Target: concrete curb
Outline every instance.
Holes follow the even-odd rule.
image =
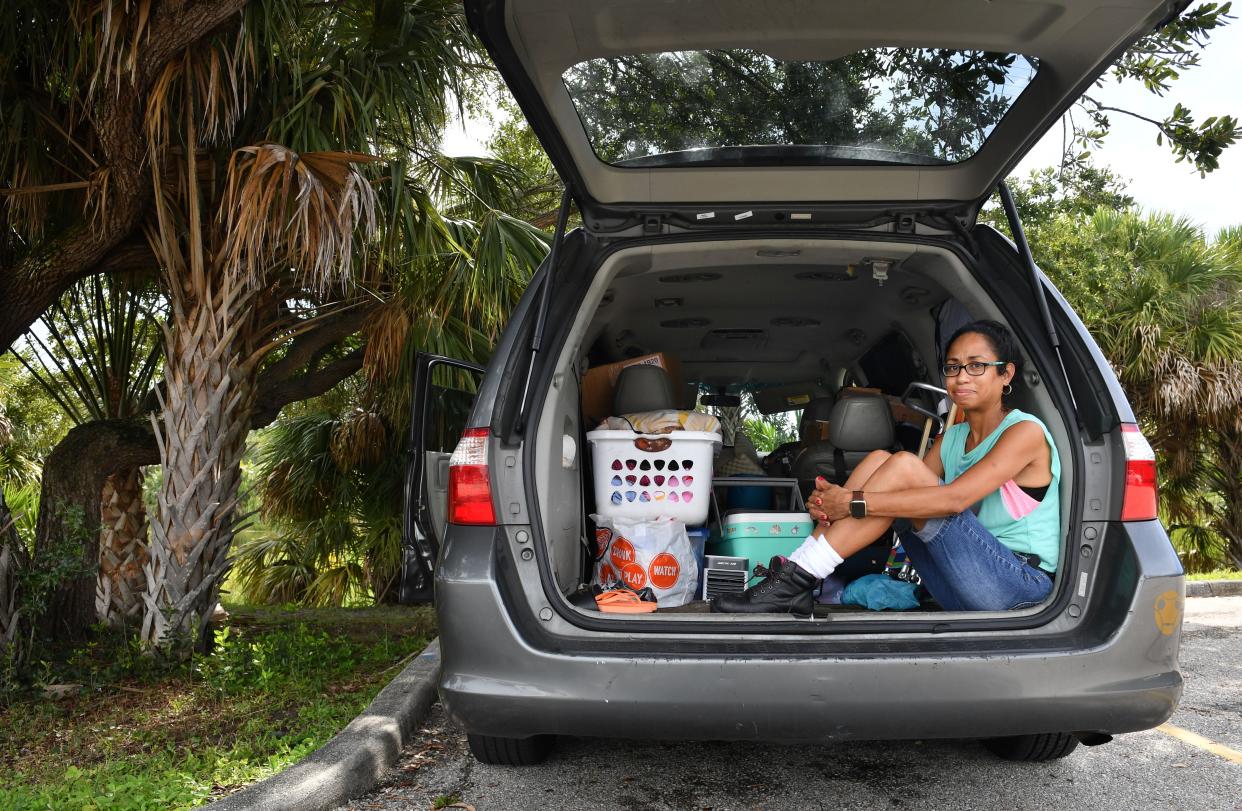
[[[388,768],[394,764],[416,728],[425,718],[435,698],[440,669],[439,644],[436,638],[381,691],[366,709],[324,745],[286,770],[204,807],[216,811],[247,809],[258,811],[315,811],[331,809],[374,788]]]
[[[1185,597],[1211,597],[1234,596],[1242,595],[1242,580],[1213,580],[1211,581],[1187,581],[1186,586]]]

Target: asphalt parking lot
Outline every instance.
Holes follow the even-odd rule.
[[[1164,728],[1119,737],[1105,747],[1080,748],[1064,760],[1043,764],[1016,764],[998,760],[973,741],[862,742],[809,748],[741,743],[674,743],[561,738],[543,766],[520,769],[483,766],[470,757],[463,734],[436,706],[422,734],[380,788],[345,807],[349,809],[416,809],[456,803],[483,811],[515,811],[538,808],[617,809],[837,809],[1098,809],[1110,811],[1153,808],[1242,810],[1242,597],[1187,599],[1182,662],[1187,687],[1179,710]]]

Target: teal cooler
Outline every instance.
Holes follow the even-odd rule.
[[[723,537],[713,540],[708,554],[749,558],[752,567],[760,563],[766,566],[771,557],[775,555],[787,556],[800,546],[813,529],[813,522],[806,512],[737,512],[724,515],[722,522]]]

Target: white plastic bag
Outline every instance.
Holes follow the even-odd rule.
[[[636,590],[651,586],[659,606],[664,608],[684,605],[694,599],[699,576],[697,560],[683,521],[669,518],[639,520],[591,515],[596,525],[596,559],[593,582],[605,587],[619,581]]]

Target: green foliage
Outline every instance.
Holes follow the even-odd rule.
[[[19,593],[24,615],[33,619],[41,618],[49,607],[51,598],[60,585],[70,580],[92,574],[94,570],[85,564],[82,558],[82,550],[89,541],[91,535],[82,508],[76,504],[61,504],[54,507],[62,531],[54,534],[46,540],[46,547],[39,550],[38,565],[26,568],[19,576]]]
[[[1075,166],[1058,173],[1044,169],[1012,187],[1036,261],[1073,305],[1114,367],[1147,436],[1158,453],[1161,515],[1188,571],[1209,570],[1229,561],[1242,562],[1242,407],[1242,252],[1238,229],[1227,229],[1210,242],[1195,224],[1171,215],[1138,213],[1117,177],[1087,166]],[[991,208],[982,217],[1008,230],[1001,211]]]
[[[41,683],[82,684],[82,696],[54,701],[30,695],[0,712],[0,765],[7,777],[0,789],[0,808],[187,809],[280,771],[316,749],[360,712],[409,656],[422,648],[434,631],[430,609],[260,613],[236,609],[237,626],[217,630],[215,653],[186,662],[158,662],[120,635],[105,635],[62,656],[45,650]]]
[[[192,666],[195,674],[208,687],[222,697],[239,695],[248,692],[272,693],[292,688],[300,691],[319,692],[328,684],[345,677],[357,667],[355,659],[358,653],[348,639],[331,635],[322,629],[312,629],[301,621],[277,632],[262,634],[245,634],[226,628],[216,631],[212,656],[197,658]],[[370,657],[390,659],[394,651],[390,640],[385,640]]]
[[[1183,73],[1198,66],[1202,50],[1207,46],[1214,31],[1229,24],[1234,18],[1230,13],[1232,3],[1198,3],[1166,25],[1154,31],[1132,46],[1097,83],[1098,88],[1109,76],[1116,81],[1139,81],[1151,93],[1162,97]],[[1163,120],[1152,119],[1131,111],[1103,105],[1090,94],[1085,94],[1077,105],[1086,115],[1088,125],[1074,124],[1074,141],[1079,146],[1090,149],[1098,148],[1110,129],[1109,112],[1133,116],[1157,128],[1156,145],[1167,145],[1178,162],[1190,162],[1202,176],[1218,168],[1220,155],[1242,135],[1237,119],[1232,116],[1210,116],[1197,126],[1191,111],[1179,102]],[[1082,158],[1071,158],[1071,144],[1066,147],[1066,164]]]
[[[1210,571],[1187,573],[1186,578],[1189,581],[1222,580],[1242,580],[1242,571],[1226,568],[1218,568]]]
[[[94,420],[131,417],[139,413],[161,366],[163,352],[160,327],[167,309],[152,279],[134,275],[119,274],[115,276],[92,276],[75,284],[40,318],[40,329],[30,330],[11,352],[29,374],[75,425]]]
[[[57,519],[62,531],[51,536],[39,552],[38,565],[32,565],[33,511],[22,499],[38,500],[38,491],[33,483],[14,492],[17,503],[9,506],[6,492],[5,504],[15,510],[19,531],[14,535],[0,525],[0,543],[14,542],[16,548],[5,548],[11,558],[3,585],[3,604],[0,609],[6,611],[15,595],[14,616],[4,616],[5,624],[13,623],[13,644],[4,644],[6,640],[0,639],[0,706],[4,705],[30,681],[37,678],[38,663],[33,657],[33,650],[41,641],[35,631],[48,609],[54,593],[65,582],[91,573],[92,569],[83,562],[81,552],[83,541],[89,534],[82,509],[77,505],[59,505]]]
[[[383,600],[393,586],[400,564],[402,466],[399,456],[386,451],[397,434],[378,415],[353,410],[340,417],[320,410],[281,419],[263,434],[256,471],[267,529],[239,540],[234,555],[234,581],[247,601],[262,604],[348,605]],[[356,426],[362,424],[377,435],[362,448]]]
[[[545,151],[506,88],[498,87],[491,92],[496,102],[488,114],[494,129],[486,146],[496,158],[521,169],[530,184],[522,196],[520,208],[512,213],[526,220],[537,223],[544,228],[552,227],[560,201],[562,184]]]
[[[743,429],[758,451],[767,453],[773,451],[782,444],[798,441],[798,434],[796,421],[790,420],[786,413],[767,415],[759,415],[746,418],[743,423]]]
[[[4,501],[13,518],[19,536],[28,545],[32,543],[35,533],[40,497],[40,486],[38,480],[29,480],[22,484],[11,484],[4,486]]]
[[[23,369],[15,356],[6,352],[0,355],[0,411],[10,427],[9,442],[0,442],[0,481],[10,486],[19,486],[38,481],[42,460],[71,427],[70,422],[55,402],[30,374]]]
[[[1178,102],[1164,119],[1153,119],[1125,109],[1106,106],[1088,92],[1067,117],[1062,169],[1088,166],[1092,153],[1100,148],[1111,129],[1110,112],[1133,117],[1155,126],[1157,145],[1166,145],[1178,162],[1190,162],[1202,175],[1219,167],[1219,157],[1242,133],[1235,116],[1215,114],[1196,124],[1193,112]],[[1200,65],[1201,56],[1215,32],[1232,22],[1231,2],[1195,4],[1170,23],[1135,43],[1096,84],[1136,82],[1160,98],[1172,90],[1177,79]],[[587,90],[601,111],[596,118],[612,127],[613,115],[656,116],[650,135],[662,139],[700,124],[693,116],[668,121],[666,111],[678,105],[651,110],[650,98],[668,99],[668,79],[650,64],[659,59],[650,56],[626,58],[625,67],[639,72],[636,86],[652,95],[635,92],[616,99],[609,95],[607,75],[590,75]],[[527,168],[531,177],[549,176],[551,189],[559,185],[543,167],[550,167],[541,148],[508,94],[501,90],[493,107],[494,136],[488,145],[492,153],[507,161]],[[759,120],[763,116],[745,115],[746,104],[760,103],[765,96],[750,91],[749,81],[772,83],[773,66],[758,66],[740,58],[723,65],[718,58],[711,85],[721,91],[688,106],[697,110],[699,102],[715,104],[724,127],[736,126],[740,120]],[[987,116],[995,112],[985,104],[972,111],[959,109],[970,96],[952,71],[940,77],[947,83],[943,88],[920,88],[894,100],[910,104],[912,95],[922,95],[933,110],[943,96],[960,115],[936,118],[931,132],[923,134],[958,149],[968,134],[987,126]],[[865,88],[858,84],[862,74],[843,72],[843,94],[861,104],[867,103]],[[608,154],[608,143],[629,147],[644,134],[618,130],[608,138],[603,154]],[[878,117],[870,126],[887,127],[890,131],[907,124],[908,114]],[[991,63],[1003,55],[983,54],[976,64],[975,82],[998,66]],[[804,126],[786,116],[781,125],[793,128],[804,138],[823,120]],[[911,74],[938,73],[935,65],[921,64]],[[554,207],[556,193],[543,196],[542,212]],[[768,142],[738,134],[731,143]],[[960,127],[960,132],[941,131],[943,125]],[[824,74],[826,62],[809,69]],[[826,138],[819,143],[840,143]]]
[[[1013,83],[1020,88],[1035,69],[1025,58],[1003,53],[898,47],[865,49],[832,60],[785,62],[756,51],[741,48],[624,55],[590,60],[570,68],[563,78],[598,156],[610,163],[698,148],[762,144],[827,146],[830,158],[875,159],[900,162],[931,163],[969,159],[1012,103]]]

